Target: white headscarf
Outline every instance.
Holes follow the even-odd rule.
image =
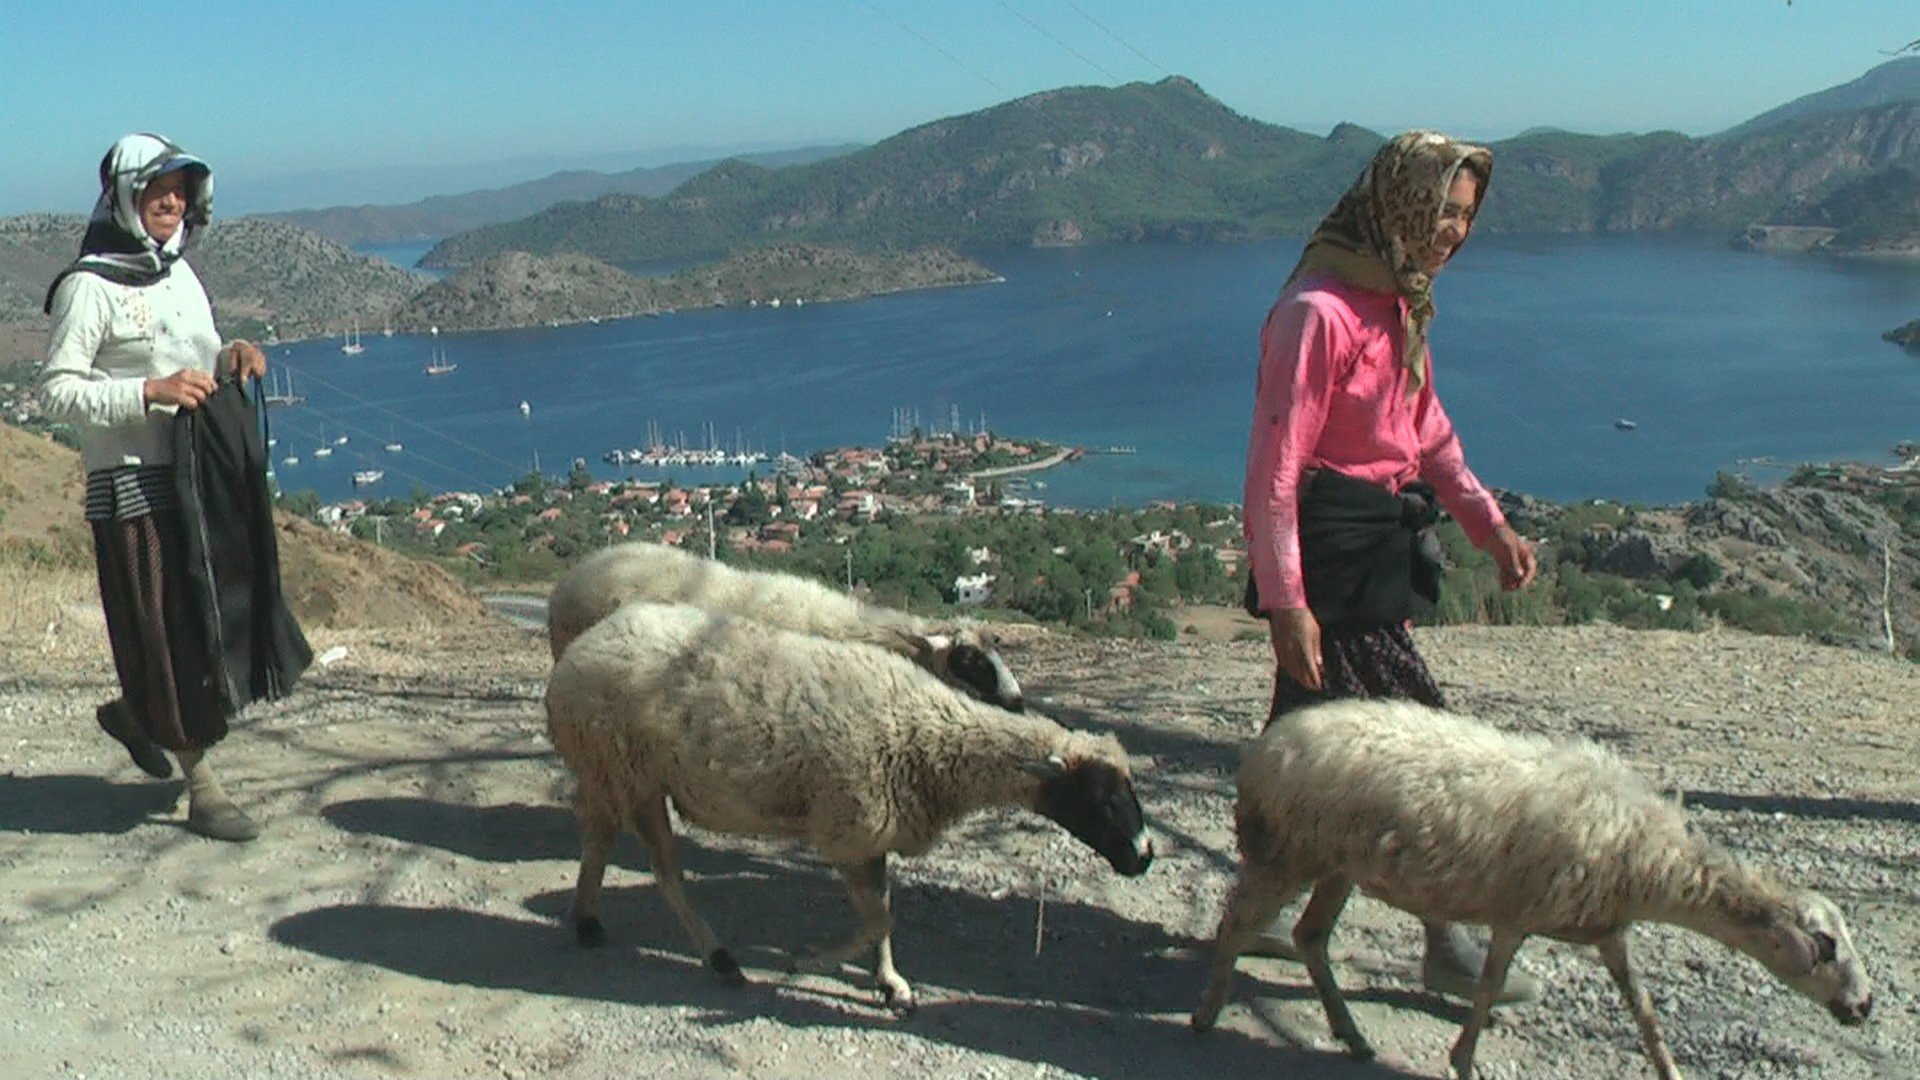
[[[44,308],[50,313],[54,289],[69,273],[92,272],[120,284],[143,286],[162,280],[191,243],[194,234],[210,220],[213,183],[209,165],[160,135],[141,133],[128,135],[115,142],[98,167],[101,190],[90,217],[79,257],[50,284]],[[148,234],[140,218],[139,201],[145,189],[156,177],[179,170],[188,170],[187,209],[180,228],[163,245]]]

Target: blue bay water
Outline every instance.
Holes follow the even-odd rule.
[[[1064,506],[1138,505],[1153,499],[1238,501],[1259,324],[1298,252],[1298,241],[1221,246],[1147,246],[984,253],[1005,283],[795,308],[713,310],[569,327],[441,335],[439,343],[458,371],[427,377],[428,336],[368,337],[358,358],[323,340],[273,349],[273,362],[292,373],[307,404],[273,412],[277,455],[299,454],[300,464],[276,466],[283,488],[349,498],[354,469],[384,468],[385,478],[359,495],[502,487],[538,461],[552,474],[580,456],[598,476],[644,475],[600,462],[606,449],[644,445],[649,420],[688,445],[741,442],[773,452],[882,442],[898,406],[917,410],[924,425],[943,427],[956,407],[964,427],[984,420],[993,431],[1092,447],[1131,445],[1135,455],[1097,456],[1037,475],[1036,497]],[[1909,263],[1766,257],[1730,251],[1713,238],[1478,236],[1438,281],[1436,386],[1485,482],[1554,499],[1601,497],[1655,503],[1690,501],[1739,458],[1881,460],[1894,442],[1920,437],[1920,362],[1878,335],[1920,314],[1920,266]],[[680,482],[739,478],[740,471],[673,469]],[[348,435],[330,458],[314,459],[312,447]],[[392,437],[406,447],[395,455],[379,448]]]

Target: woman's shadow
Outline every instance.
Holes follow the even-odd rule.
[[[83,834],[123,834],[150,822],[158,815],[169,813],[177,803],[183,786],[179,781],[118,783],[97,776],[60,774],[43,776],[0,775],[0,832],[76,835]]]

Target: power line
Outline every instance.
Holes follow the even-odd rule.
[[[899,29],[940,54],[953,63],[982,81],[1004,97],[1010,93],[988,76],[949,51],[930,38],[899,19],[883,11],[871,3],[866,3],[866,7],[875,14],[890,21]]]
[[[1124,79],[1098,64],[1009,4],[1006,0],[1002,0],[1001,6],[1039,33],[1089,66],[1105,75],[1110,81],[1118,83]]]
[[[1062,0],[1083,18],[1125,48],[1165,76],[1171,76],[1173,73],[1111,30],[1071,0]]]

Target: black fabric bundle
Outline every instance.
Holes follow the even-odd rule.
[[[208,653],[223,671],[221,693],[233,713],[255,700],[272,700],[285,696],[312,661],[312,650],[282,596],[271,496],[266,477],[266,453],[254,396],[226,375],[198,409],[180,411],[173,426],[174,479],[183,525],[184,562]]]
[[[1311,473],[1304,485],[1299,511],[1302,572],[1309,606],[1321,627],[1394,625],[1427,612],[1438,602],[1443,568],[1439,544],[1432,531],[1440,516],[1433,488],[1424,482],[1409,483],[1399,493],[1324,467]],[[1258,618],[1265,615],[1250,575],[1246,595],[1246,609]]]

